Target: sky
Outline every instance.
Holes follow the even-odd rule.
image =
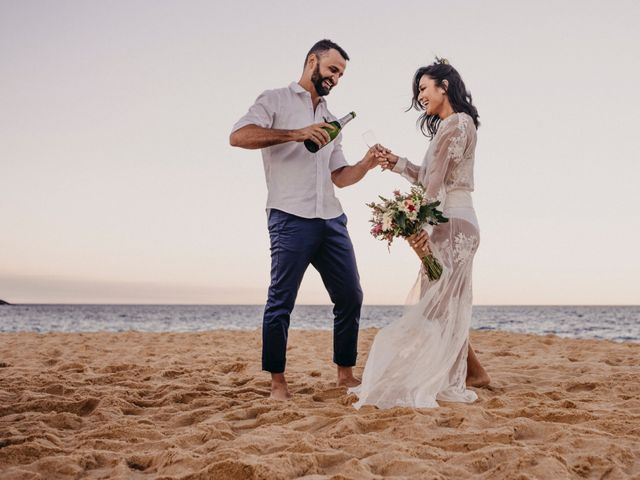
[[[306,52],[318,39],[329,38],[343,46],[351,58],[341,82],[327,98],[330,110],[339,117],[353,110],[358,116],[343,131],[343,148],[350,164],[360,160],[367,150],[361,134],[370,128],[382,144],[420,164],[429,142],[416,128],[417,111],[408,111],[414,70],[441,55],[459,70],[480,113],[473,196],[482,234],[474,266],[474,303],[479,305],[550,304],[640,304],[640,214],[638,134],[640,103],[640,3],[633,1],[333,1],[190,1],[142,0],[109,2],[0,0],[0,298],[15,303],[262,304],[266,299],[270,261],[265,209],[266,189],[260,152],[229,147],[229,131],[261,92],[299,80]],[[368,202],[410,185],[396,174],[374,170],[356,185],[336,191],[348,218],[366,304],[402,304],[417,275],[418,259],[403,241],[388,247],[370,236]],[[330,303],[318,274],[309,268],[297,299],[300,304]]]

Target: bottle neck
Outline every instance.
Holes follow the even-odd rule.
[[[350,113],[339,119],[338,120],[339,125],[340,123],[341,128],[343,127],[354,118],[355,118],[355,114],[354,112],[350,112]]]

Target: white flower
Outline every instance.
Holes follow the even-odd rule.
[[[393,219],[393,213],[389,211],[385,211],[382,217],[382,230],[386,232],[390,230],[392,225]]]

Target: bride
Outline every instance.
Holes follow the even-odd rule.
[[[444,59],[437,59],[435,63],[417,70],[414,77],[412,107],[423,112],[419,119],[421,130],[431,141],[421,167],[388,151],[381,161],[382,168],[398,173],[414,184],[422,184],[430,201],[440,200],[445,215],[450,221],[435,226],[429,235],[425,230],[407,239],[420,259],[431,251],[444,266],[441,278],[430,282],[422,266],[415,285],[410,293],[403,316],[378,332],[365,366],[361,385],[350,390],[360,398],[353,406],[374,405],[382,409],[397,406],[420,407],[437,407],[437,400],[455,402],[474,402],[478,396],[466,386],[487,386],[490,380],[469,342],[472,301],[472,262],[479,243],[479,228],[472,202],[474,152],[476,144],[476,129],[479,125],[477,111],[459,73]]]

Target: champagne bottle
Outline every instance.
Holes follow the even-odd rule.
[[[329,143],[335,139],[345,125],[350,121],[356,116],[355,112],[351,112],[338,120],[330,122],[326,122],[333,126],[333,128],[323,127],[326,130],[330,137]],[[321,147],[316,143],[309,139],[304,141],[305,146],[310,152],[314,153],[318,151]]]

